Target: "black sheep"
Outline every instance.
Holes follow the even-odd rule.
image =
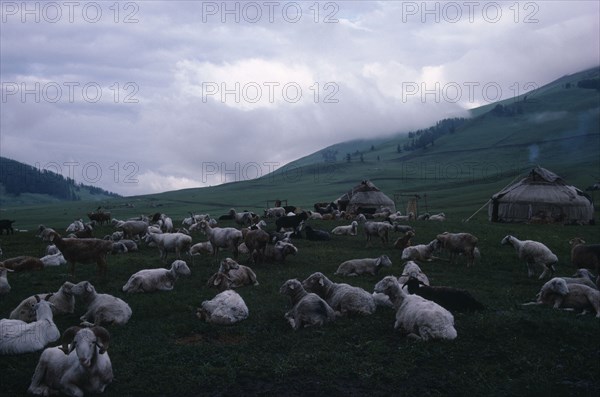
[[[331,239],[330,235],[327,231],[316,229],[316,230],[311,227],[311,226],[307,226],[304,228],[306,236],[306,239],[313,241],[327,241]]]
[[[432,301],[452,312],[459,312],[485,310],[485,306],[479,302],[466,290],[452,287],[440,286],[428,286],[416,278],[410,277],[402,287],[406,286],[410,294],[415,294]]]

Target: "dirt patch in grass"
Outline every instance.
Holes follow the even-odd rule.
[[[175,341],[175,344],[180,345],[196,345],[204,343],[208,343],[212,344],[217,343],[225,345],[235,345],[239,344],[243,341],[243,337],[239,335],[218,335],[214,338],[212,335],[208,335],[193,333],[193,334],[177,338]]]

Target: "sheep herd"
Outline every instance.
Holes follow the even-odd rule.
[[[476,266],[480,256],[477,237],[469,233],[441,232],[430,243],[413,245],[418,219],[414,214],[401,215],[382,208],[375,214],[382,219],[367,219],[363,214],[353,215],[340,213],[324,214],[336,219],[347,219],[349,224],[325,230],[309,225],[310,220],[323,219],[324,213],[270,207],[262,219],[252,212],[231,210],[218,220],[206,215],[192,215],[181,222],[182,227],[176,230],[172,219],[164,214],[125,220],[111,219],[115,232],[100,238],[91,237],[95,224],[76,220],[66,228],[67,238],[51,228],[40,226],[37,236],[50,243],[47,256],[40,258],[22,256],[0,261],[0,295],[12,293],[9,283],[10,273],[36,270],[68,263],[73,278],[76,264],[95,264],[100,278],[108,277],[107,256],[137,251],[140,246],[156,247],[160,261],[165,264],[170,253],[176,257],[169,268],[142,269],[131,275],[121,289],[126,293],[144,293],[173,290],[179,276],[189,276],[192,271],[182,258],[185,254],[191,261],[203,256],[215,261],[224,249],[231,256],[218,260],[219,268],[207,281],[206,286],[218,290],[213,299],[202,302],[196,313],[198,318],[216,325],[232,325],[249,317],[251,311],[235,289],[260,285],[253,266],[265,263],[284,264],[287,256],[302,255],[293,241],[300,238],[324,243],[342,235],[368,247],[395,247],[405,264],[399,277],[386,275],[369,291],[347,283],[335,283],[324,273],[316,271],[303,280],[290,278],[279,287],[279,294],[289,297],[291,308],[280,316],[296,331],[306,327],[323,326],[343,316],[369,316],[379,308],[395,311],[394,328],[406,337],[422,340],[458,338],[453,313],[486,309],[469,291],[449,286],[431,286],[419,263],[434,261],[457,262],[460,255],[466,258],[466,267]],[[61,338],[52,316],[74,312],[76,297],[87,308],[78,327],[67,328],[62,337],[62,346],[46,348],[39,359],[28,392],[35,395],[45,395],[58,391],[68,395],[102,392],[113,379],[111,362],[107,352],[110,336],[104,325],[125,325],[133,315],[132,310],[124,300],[108,294],[99,293],[88,280],[74,284],[67,280],[56,292],[33,295],[23,300],[10,314],[9,318],[0,320],[0,355],[39,351]],[[585,268],[600,271],[600,244],[587,244],[581,239],[572,239],[572,263],[581,269],[572,277],[552,278],[559,258],[543,243],[507,235],[498,245],[512,245],[518,258],[526,263],[529,278],[541,269],[540,279],[551,277],[538,294],[535,302],[526,303],[582,312],[591,311],[600,319],[600,276],[596,277]],[[333,275],[343,277],[375,276],[384,268],[392,268],[392,260],[386,254],[373,257],[351,259],[341,262]],[[445,222],[446,214],[440,214],[419,218],[423,221]],[[223,219],[232,220],[238,227],[219,227]],[[198,234],[205,236],[206,240],[192,244]],[[390,245],[390,235],[400,233],[399,237]],[[434,255],[444,253],[449,259]],[[412,222],[410,226],[398,222]]]

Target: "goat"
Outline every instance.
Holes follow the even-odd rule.
[[[109,346],[110,336],[107,330],[102,327],[83,328],[77,327],[69,327],[63,334],[62,341],[63,345],[45,349],[41,355],[37,365],[28,390],[29,394],[45,396],[61,393],[71,396],[81,397],[86,393],[102,393],[106,387],[113,379],[112,363],[107,352]]]
[[[225,290],[216,295],[212,300],[203,301],[200,308],[198,308],[196,313],[197,317],[213,324],[226,325],[230,325],[246,319],[249,315],[249,310],[241,296],[236,292],[232,290]]]
[[[171,265],[170,269],[146,269],[138,271],[129,278],[126,284],[122,287],[122,291],[127,293],[142,292],[167,291],[172,290],[177,279],[182,275],[189,276],[191,272],[185,261],[179,260],[175,260]]]
[[[286,216],[280,217],[276,219],[276,230],[281,232],[281,229],[291,228],[295,231],[297,231],[301,223],[308,219],[308,215],[305,211],[301,213],[296,215],[290,216]]]
[[[48,300],[52,296],[48,296],[43,300],[36,296],[36,303],[35,307],[36,317],[36,321],[30,323],[26,323],[20,320],[10,319],[4,319],[0,320],[0,355],[19,354],[34,352],[43,349],[46,345],[59,339],[60,333],[53,320],[51,304]]]
[[[336,311],[343,315],[350,314],[368,315],[373,313],[376,308],[372,295],[365,291],[364,289],[346,284],[333,282],[320,272],[315,272],[302,282],[303,287],[309,292],[314,292],[322,298]]]
[[[547,275],[553,276],[555,269],[554,265],[557,264],[558,260],[557,256],[550,251],[550,249],[540,242],[529,240],[524,240],[522,241],[510,235],[506,235],[501,241],[501,245],[511,245],[516,251],[519,258],[525,260],[528,268],[528,277],[534,276],[534,264],[544,268],[544,270],[538,279],[542,279]]]
[[[111,241],[93,238],[87,239],[82,239],[62,238],[57,232],[52,232],[47,237],[48,241],[53,242],[62,253],[64,257],[71,265],[71,275],[74,276],[75,270],[75,265],[77,262],[86,263],[95,262],[98,269],[98,273],[103,277],[106,273],[107,268],[106,259],[107,255],[112,252],[113,244]]]
[[[325,230],[314,229],[310,226],[306,226],[304,229],[306,234],[306,238],[309,240],[314,241],[328,241],[332,238],[331,237],[328,232],[324,231]]]
[[[126,324],[132,315],[132,311],[128,304],[122,300],[111,295],[97,293],[93,285],[87,281],[82,281],[72,287],[72,293],[80,298],[87,308],[86,313],[80,317],[83,326],[96,326],[105,323],[109,324],[122,325]]]
[[[449,311],[436,303],[425,299],[417,295],[410,295],[405,293],[400,286],[396,278],[392,276],[387,276],[376,284],[374,289],[376,293],[382,293],[388,296],[396,310],[396,319],[394,328],[412,338],[426,341],[432,339],[445,339],[452,340],[457,337],[457,333],[454,327],[454,317]]]
[[[571,246],[571,262],[574,267],[579,268],[586,268],[595,270],[599,275],[598,281],[600,281],[600,244],[586,244],[585,240],[576,237],[570,240],[569,242]]]
[[[328,322],[334,321],[336,316],[334,310],[320,297],[316,294],[307,292],[300,281],[296,279],[290,279],[283,283],[279,291],[280,294],[289,296],[292,304],[292,309],[285,313],[284,317],[289,323],[295,331],[303,327],[314,326],[321,326]]]

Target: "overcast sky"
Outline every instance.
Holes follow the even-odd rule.
[[[566,75],[600,64],[599,1],[471,2],[372,1],[294,2],[265,1],[249,2],[173,1],[101,2],[40,2],[2,1],[0,70],[2,80],[0,155],[47,169],[127,196],[209,185],[264,174],[329,145],[349,139],[381,136],[426,127],[442,118],[466,115],[467,109],[516,95]]]

